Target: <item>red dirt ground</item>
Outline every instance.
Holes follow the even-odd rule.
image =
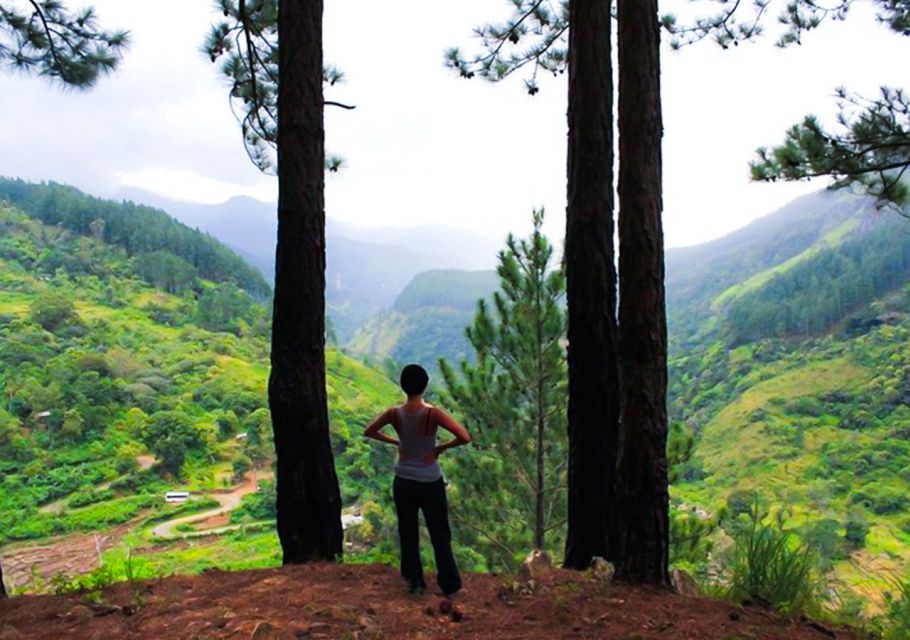
[[[198,576],[180,576],[132,584],[121,583],[106,590],[97,605],[80,596],[22,596],[0,602],[0,640],[119,639],[215,639],[286,640],[327,638],[351,640],[489,638],[500,640],[568,638],[640,640],[821,640],[832,636],[831,630],[814,628],[808,621],[786,620],[767,610],[649,590],[607,585],[583,574],[555,571],[540,580],[532,595],[519,595],[504,587],[503,578],[482,574],[465,575],[465,590],[454,599],[455,611],[446,613],[439,596],[412,596],[405,593],[401,579],[393,568],[382,565],[328,565],[320,564],[241,572],[210,571]],[[836,638],[853,639],[849,632],[837,631]]]

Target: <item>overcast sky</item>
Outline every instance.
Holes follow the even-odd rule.
[[[327,90],[327,98],[357,104],[356,111],[327,111],[327,149],[346,157],[346,169],[327,179],[327,212],[331,217],[367,226],[410,225],[432,222],[476,229],[494,237],[529,229],[531,207],[546,206],[549,235],[562,238],[565,202],[566,78],[543,79],[540,94],[529,98],[518,79],[497,86],[455,78],[442,64],[443,49],[452,45],[471,46],[471,27],[505,14],[507,3],[488,0],[374,2],[365,0],[326,0],[325,29],[326,60],[345,71],[346,84]],[[112,195],[125,186],[134,186],[176,199],[214,203],[242,193],[268,201],[276,195],[275,179],[261,175],[249,162],[228,104],[226,85],[200,49],[209,24],[218,17],[208,0],[93,0],[104,25],[131,30],[133,43],[116,75],[102,79],[92,92],[62,92],[40,79],[0,73],[0,175],[70,183],[97,195]],[[718,237],[825,183],[760,185],[748,182],[748,162],[757,146],[779,142],[786,128],[812,112],[830,121],[834,113],[832,93],[838,85],[871,95],[882,84],[902,85],[909,44],[876,23],[870,10],[861,6],[843,23],[831,23],[807,36],[804,46],[776,50],[772,38],[724,52],[710,42],[662,55],[666,246],[688,245]],[[661,10],[680,4],[667,0]]]

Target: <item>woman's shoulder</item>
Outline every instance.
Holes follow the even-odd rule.
[[[438,408],[428,402],[423,402],[418,406],[410,405],[406,402],[395,406],[390,409],[405,413],[409,415],[414,415],[422,413],[428,410],[434,410]]]

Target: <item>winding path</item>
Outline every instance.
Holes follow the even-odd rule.
[[[272,472],[248,474],[243,484],[227,492],[205,492],[204,496],[212,498],[219,502],[219,506],[213,509],[166,521],[155,526],[151,531],[152,537],[157,540],[177,539],[194,535],[207,535],[227,530],[233,527],[224,527],[185,534],[175,533],[174,530],[181,525],[204,521],[214,517],[225,515],[236,509],[241,503],[243,496],[252,493],[257,490],[259,480],[271,479]]]

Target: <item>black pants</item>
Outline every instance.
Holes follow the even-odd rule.
[[[459,590],[462,584],[451,546],[451,532],[448,515],[448,509],[444,479],[427,483],[400,478],[396,476],[393,485],[393,493],[397,513],[401,558],[401,573],[410,586],[421,587],[425,586],[419,546],[419,533],[418,510],[423,511],[424,517],[434,550],[438,584],[443,593],[450,594]]]

